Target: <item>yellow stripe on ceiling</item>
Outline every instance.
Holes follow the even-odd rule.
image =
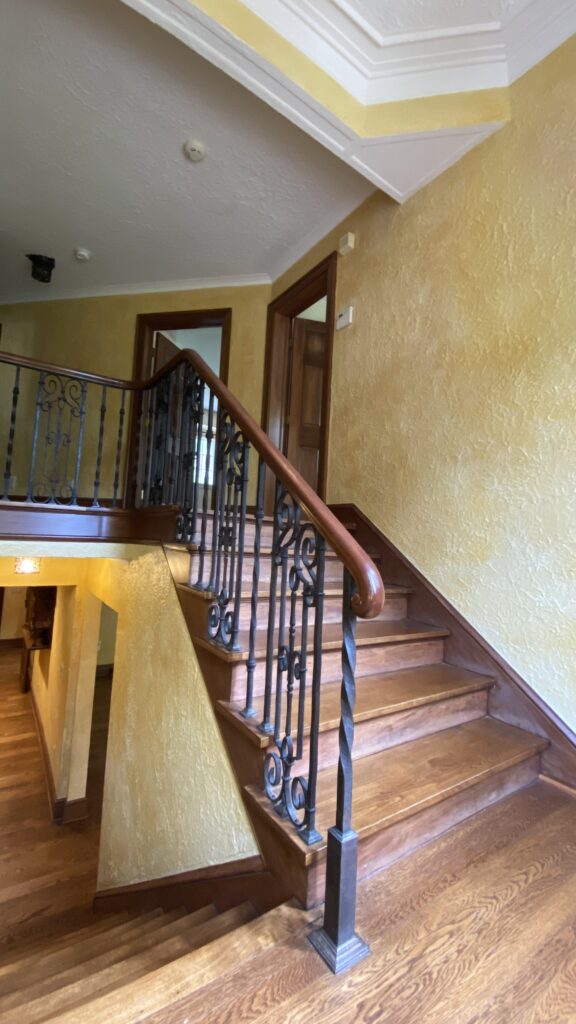
[[[191,4],[238,39],[307,93],[313,99],[362,138],[378,137],[510,120],[509,88],[499,88],[432,96],[364,106],[338,82],[238,0],[190,0]]]

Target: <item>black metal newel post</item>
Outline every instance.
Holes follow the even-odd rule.
[[[354,725],[356,642],[356,618],[351,608],[354,585],[349,572],[345,569],[344,577],[341,716],[339,736],[339,752],[336,825],[328,831],[327,849],[325,906],[323,927],[310,935],[310,941],[333,972],[338,973],[360,961],[369,953],[369,948],[355,930],[358,836],[351,826],[352,798],[352,752]]]

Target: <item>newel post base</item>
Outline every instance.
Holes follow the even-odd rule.
[[[308,939],[335,975],[352,966],[368,955],[370,951],[369,947],[355,931],[357,861],[358,835],[352,830],[342,833],[338,828],[333,828],[328,831],[326,874],[326,889],[324,923],[322,928],[311,933]]]

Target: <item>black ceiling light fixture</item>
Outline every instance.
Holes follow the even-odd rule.
[[[32,265],[31,272],[32,278],[43,283],[51,283],[52,273],[55,266],[55,259],[44,255],[36,254],[27,254],[26,258],[30,260]]]

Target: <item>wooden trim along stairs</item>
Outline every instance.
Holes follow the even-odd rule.
[[[334,510],[376,563],[385,583],[386,600],[376,619],[357,622],[357,641],[353,825],[359,836],[359,879],[370,877],[489,805],[537,781],[543,771],[567,783],[576,778],[574,750],[561,743],[552,722],[526,714],[526,696],[508,677],[498,659],[479,653],[484,650],[446,603],[435,597],[428,583],[406,563],[350,504]],[[275,741],[259,730],[264,684],[265,632],[256,633],[255,718],[244,719],[247,633],[240,631],[240,651],[231,652],[206,639],[207,613],[213,595],[193,589],[198,556],[194,546],[168,544],[165,549],[183,611],[230,756],[266,865],[286,891],[310,909],[323,901],[327,831],[334,821],[340,711],[342,567],[329,549],[326,562],[326,608],[323,647],[317,812],[322,842],[306,846],[290,823],[279,817],[263,791],[263,760]],[[260,588],[263,599],[269,590],[272,522],[264,521],[261,557]],[[243,570],[241,624],[248,625],[252,567],[248,544]],[[308,752],[305,738],[302,760],[294,774],[306,774]]]
[[[542,756],[543,775],[563,783],[572,790],[576,789],[576,736],[549,706],[464,617],[353,503],[331,505],[331,509],[338,518],[352,528],[359,543],[376,552],[384,575],[412,588],[414,594],[411,605],[415,615],[431,623],[444,625],[451,631],[446,643],[446,658],[453,665],[491,675],[495,681],[490,696],[490,716],[537,733],[548,740],[548,746]]]

